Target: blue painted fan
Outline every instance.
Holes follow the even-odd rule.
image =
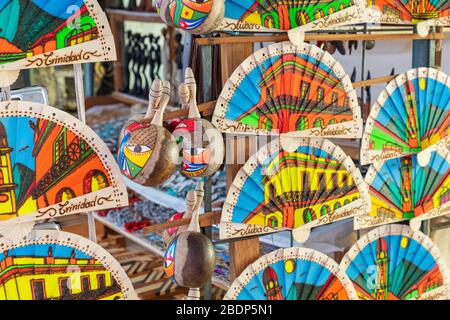
[[[394,224],[376,228],[360,239],[348,252],[341,262],[340,269],[345,272],[352,282],[359,298],[367,300],[408,300],[417,299],[424,300],[449,299],[449,272],[445,265],[443,257],[433,242],[421,232],[415,232],[407,226]]]
[[[356,293],[348,277],[339,268],[338,264],[331,258],[315,250],[303,248],[288,248],[274,251],[262,257],[246,268],[238,278],[232,284],[224,299],[247,300],[344,300],[357,299]]]
[[[392,80],[381,94],[371,110],[363,136],[361,154],[361,162],[365,164],[397,157],[419,152],[434,144],[450,145],[450,77],[443,72],[430,68],[418,68],[399,75],[396,79]]]

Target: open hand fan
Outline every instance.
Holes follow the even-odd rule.
[[[262,257],[247,267],[231,286],[224,299],[247,300],[356,300],[357,296],[349,278],[339,268],[338,264],[331,258],[317,251],[311,249],[294,247],[274,251]]]
[[[450,25],[450,3],[446,0],[366,0],[369,16],[373,20],[383,23],[398,24],[417,24],[423,22],[430,22],[434,25],[442,25],[440,26]]]
[[[358,216],[355,220],[355,229],[388,223],[402,219],[413,219],[418,221],[447,214],[450,214],[450,152],[445,148],[438,149],[435,145],[416,155],[411,155],[400,158],[391,159],[381,163],[378,162],[369,168],[365,180],[369,188],[369,193],[371,201],[371,210],[369,214]]]
[[[361,136],[362,130],[362,121],[356,93],[352,86],[351,82],[340,64],[328,53],[313,45],[305,44],[301,47],[293,45],[289,42],[281,42],[261,49],[246,59],[234,72],[225,85],[217,102],[212,123],[224,132],[235,133],[248,133],[271,134],[289,133],[293,135],[308,137],[327,137],[356,138]]]
[[[326,139],[308,139],[295,139],[295,145],[290,145],[288,152],[276,139],[260,149],[240,170],[235,178],[227,196],[222,212],[220,227],[220,239],[247,236],[267,233],[289,229],[294,230],[293,234],[297,241],[304,242],[309,235],[309,231],[312,227],[325,224],[367,212],[369,204],[367,190],[360,172],[349,157],[338,147]]]
[[[450,77],[443,72],[430,68],[418,68],[399,75],[396,79],[392,80],[381,94],[371,110],[363,136],[361,154],[361,162],[365,164],[419,152],[433,144],[440,143],[450,145]]]
[[[12,238],[20,238],[27,234],[31,229],[35,220],[103,209],[120,207],[128,205],[127,191],[116,162],[105,144],[90,128],[74,117],[55,108],[36,103],[16,101],[0,102],[0,234]]]
[[[132,285],[125,272],[117,261],[105,250],[94,242],[77,235],[65,232],[52,230],[34,230],[25,238],[17,242],[13,242],[4,238],[0,239],[0,272],[2,280],[0,284],[0,300],[96,300],[137,299]]]
[[[208,33],[214,31],[282,32],[295,29],[310,30],[321,29],[358,22],[364,11],[364,0],[323,0],[319,1],[299,0],[286,1],[278,0],[268,1],[246,0],[209,0],[200,2],[187,0],[162,0],[159,5],[161,18],[167,23],[196,34]]]
[[[116,59],[114,40],[105,14],[96,0],[34,0],[28,1],[6,0],[0,2],[0,70],[10,70],[53,66],[58,65],[100,61],[110,61]]]
[[[376,228],[361,238],[348,252],[344,257],[340,265],[341,270],[345,272],[352,282],[360,299],[374,300],[410,300],[415,299],[426,300],[449,299],[449,275],[442,256],[435,244],[426,236],[420,232],[416,232],[406,226],[393,224]]]

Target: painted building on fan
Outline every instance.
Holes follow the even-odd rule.
[[[425,20],[439,18],[440,14],[439,9],[432,3],[437,3],[437,1],[429,0],[421,0],[409,1],[404,5],[408,13],[406,13],[404,9],[401,10],[396,7],[392,5],[391,1],[383,0],[367,0],[368,7],[377,7],[382,13],[398,17],[403,20],[411,20],[416,23]],[[448,9],[442,11],[450,12],[450,8],[446,8]]]
[[[275,228],[280,227],[294,228],[310,222],[358,199],[360,196],[351,176],[343,165],[334,160],[327,159],[316,156],[313,151],[309,154],[283,151],[268,165],[261,182],[264,187],[264,201],[249,214],[243,222],[247,224],[264,225]],[[284,177],[297,177],[298,181],[294,183],[288,183]]]
[[[13,180],[12,166],[11,159],[11,153],[14,149],[9,146],[7,134],[5,128],[0,121],[0,220],[8,219],[8,218],[16,216],[16,200],[15,191],[16,185]]]
[[[314,3],[306,2],[306,4],[302,4],[302,1],[294,0],[278,0],[276,3],[276,7],[269,1],[255,1],[253,5],[243,14],[240,20],[263,26],[270,28],[274,28],[284,30],[288,30],[298,26],[304,25],[311,22],[325,17],[349,7],[354,4],[353,0],[336,0],[338,1],[324,0],[314,1]]]
[[[304,130],[315,127],[322,127],[341,122],[351,121],[353,117],[352,111],[349,107],[349,99],[339,79],[335,77],[328,71],[321,68],[313,71],[316,67],[312,62],[294,54],[286,54],[267,69],[262,75],[262,79],[259,84],[261,92],[260,101],[240,116],[236,120],[254,127],[270,130],[277,130],[281,133]]]
[[[37,207],[41,208],[108,187],[110,184],[106,172],[100,159],[88,144],[68,129],[46,120],[38,120],[36,124],[29,124],[34,131],[35,143],[32,155],[35,159],[36,163],[35,178],[35,185],[31,192],[31,196],[37,201]]]
[[[9,255],[8,251],[3,252],[3,258],[0,263],[0,300],[33,300],[56,299],[103,299],[101,300],[117,299],[122,297],[121,289],[109,271],[97,260],[93,258],[80,258],[76,256],[75,250],[73,250],[71,256],[58,257],[54,256],[52,246],[48,246],[47,256],[27,255]]]

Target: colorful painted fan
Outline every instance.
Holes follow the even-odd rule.
[[[449,299],[449,275],[442,256],[438,249],[430,239],[420,232],[416,232],[406,226],[393,224],[380,227],[373,230],[360,239],[349,251],[343,259],[340,266],[341,270],[345,272],[352,282],[360,299],[374,300],[408,300],[417,299],[424,300]]]
[[[249,300],[356,300],[357,296],[349,278],[339,268],[338,264],[331,258],[317,251],[311,249],[294,247],[274,251],[260,258],[255,262],[247,267],[231,286],[224,299]]]
[[[127,191],[114,158],[102,140],[87,126],[72,116],[55,108],[40,104],[16,101],[0,102],[0,233],[12,239],[23,237],[32,229],[35,220],[103,209],[120,207],[128,205]]]
[[[419,152],[434,144],[440,143],[450,145],[450,77],[443,72],[429,68],[420,68],[411,70],[400,75],[389,83],[386,88],[381,94],[371,110],[363,136],[361,154],[361,162],[365,164],[397,157]]]
[[[246,59],[234,72],[225,85],[217,102],[213,118],[213,124],[224,132],[237,133],[251,133],[270,134],[289,133],[297,136],[314,137],[325,137],[329,136],[345,138],[354,138],[361,137],[362,129],[362,121],[356,93],[352,86],[351,82],[340,64],[329,54],[315,46],[306,43],[301,47],[293,45],[289,42],[281,42],[261,49]]]
[[[355,220],[355,228],[371,227],[404,219],[412,219],[413,226],[417,222],[450,213],[450,152],[444,147],[438,149],[436,145],[418,154],[389,160],[382,163],[377,163],[370,167],[365,179],[368,186],[371,203],[371,210],[369,215],[358,216]]]
[[[431,23],[433,25],[441,26],[450,25],[450,3],[446,0],[367,0],[368,14],[370,19],[378,21],[382,23],[411,24],[417,24],[423,22]]]
[[[318,1],[300,0],[284,1],[280,0],[268,1],[246,0],[209,0],[201,2],[186,0],[161,0],[159,5],[161,18],[167,23],[196,34],[208,33],[214,31],[225,31],[276,32],[292,30],[298,28],[302,30],[310,30],[321,29],[358,22],[364,11],[364,0],[322,0]]]
[[[292,139],[289,146],[283,141],[274,140],[262,148],[253,156],[246,163],[237,174],[229,191],[222,212],[220,228],[220,235],[222,239],[227,238],[248,236],[292,229],[294,236],[299,243],[307,240],[310,228],[368,212],[369,198],[366,187],[360,172],[349,157],[338,147],[326,139]]]
[[[0,71],[52,66],[57,65],[101,61],[110,61],[116,59],[114,40],[105,14],[96,0],[36,0],[28,1],[6,0],[0,2]]]
[[[12,242],[4,238],[0,239],[0,271],[2,279],[0,283],[0,300],[96,300],[137,299],[131,282],[118,262],[105,250],[95,243],[80,236],[66,232],[51,230],[34,230],[24,239],[18,242]]]

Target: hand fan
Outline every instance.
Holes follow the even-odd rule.
[[[135,182],[145,186],[153,186],[161,184],[165,181],[175,172],[178,161],[178,152],[175,140],[171,133],[163,126],[163,119],[164,111],[170,99],[170,83],[166,81],[163,83],[158,79],[153,82],[150,92],[148,112],[144,118],[140,119],[130,119],[124,126],[121,131],[119,139],[118,161],[121,170],[124,175]]]
[[[34,230],[25,238],[16,243],[4,238],[0,239],[0,271],[2,279],[0,283],[0,300],[96,300],[137,299],[132,285],[125,272],[117,261],[105,250],[94,242],[77,235],[65,232],[52,230]]]
[[[191,222],[187,230],[178,234],[169,246],[164,257],[164,265],[167,276],[172,277],[177,284],[183,287],[192,288],[189,292],[189,299],[196,300],[200,299],[200,287],[204,286],[211,278],[214,271],[215,259],[214,247],[210,239],[201,233],[199,221],[199,211],[204,198],[203,185],[201,181],[197,186],[196,190],[190,190],[188,194],[188,198],[191,203],[195,201],[195,206],[193,210]]]
[[[413,153],[417,153],[431,145],[439,143],[450,145],[450,77],[443,72],[430,68],[417,68],[400,75],[389,83],[372,108],[363,136],[361,154],[361,162],[365,164],[402,156]]]
[[[279,249],[261,257],[245,269],[242,273],[233,283],[224,298],[226,300],[347,300],[357,300],[357,296],[349,278],[339,268],[338,264],[331,258],[315,250],[304,248],[293,247],[284,249]]]
[[[361,238],[345,255],[340,265],[340,269],[345,272],[352,282],[359,298],[367,300],[408,300],[417,299],[424,300],[449,299],[449,275],[442,256],[435,244],[425,235],[406,226],[393,224],[376,228]]]
[[[383,23],[398,24],[419,24],[423,22],[431,23],[429,25],[443,26],[450,25],[450,3],[446,0],[367,0],[367,10],[369,18]]]
[[[26,1],[6,0],[0,2],[0,71],[53,66],[58,65],[100,61],[110,61],[116,59],[114,40],[105,14],[96,0],[38,0]]]
[[[296,136],[313,137],[325,137],[356,138],[361,137],[362,129],[362,121],[356,93],[349,78],[342,67],[331,55],[315,46],[306,43],[301,47],[293,45],[289,42],[281,42],[262,48],[246,59],[234,72],[225,85],[217,102],[212,123],[224,132],[233,133],[247,133],[272,134],[289,133]]]
[[[128,205],[127,191],[116,162],[105,144],[90,128],[74,117],[55,108],[36,103],[16,101],[6,101],[0,104],[0,234],[15,239],[25,236],[32,228],[35,220],[97,210],[120,207]]]
[[[371,210],[369,214],[358,216],[355,220],[355,228],[359,229],[406,219],[412,219],[417,222],[450,213],[450,152],[444,147],[438,149],[436,145],[418,154],[388,160],[382,163],[378,162],[369,168],[365,180],[369,188],[369,193],[371,201]]]
[[[204,177],[211,176],[219,169],[223,162],[225,152],[225,148],[221,132],[212,125],[209,121],[202,119],[199,111],[197,107],[196,96],[197,87],[193,72],[189,67],[185,72],[185,83],[180,85],[179,90],[180,100],[183,108],[189,110],[188,118],[181,121],[174,130],[173,134],[180,148],[181,158],[181,173],[186,176],[191,177]]]
[[[299,243],[307,240],[310,228],[368,212],[370,204],[366,186],[360,172],[349,157],[338,147],[326,139],[305,139],[295,139],[294,147],[288,150],[275,140],[260,149],[240,170],[236,176],[228,193],[222,212],[220,227],[220,239],[227,238],[249,236],[285,230],[293,230],[293,235]]]
[[[303,0],[281,1],[282,0],[267,1],[245,0],[241,1],[235,0],[208,0],[200,2],[185,0],[162,0],[159,5],[161,18],[168,24],[196,34],[203,34],[215,31],[281,32],[295,29],[308,30],[314,30],[327,28],[359,22],[364,10],[364,0],[340,0],[336,1],[328,0],[315,1]]]

